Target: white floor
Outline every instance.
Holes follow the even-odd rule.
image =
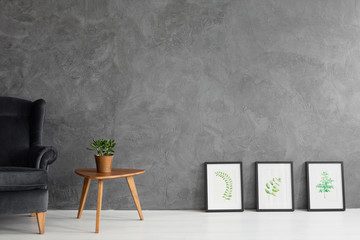
[[[26,215],[0,216],[0,239],[8,240],[15,239],[23,240],[40,239],[119,239],[123,240],[144,239],[168,240],[173,239],[219,240],[232,239],[253,240],[251,239],[272,240],[312,239],[320,240],[324,239],[329,240],[347,240],[360,240],[360,209],[350,209],[344,212],[308,212],[300,209],[294,212],[283,212],[260,213],[253,211],[247,211],[240,213],[208,213],[200,211],[143,211],[145,220],[140,222],[136,211],[102,211],[100,230],[99,234],[94,233],[95,225],[95,211],[84,210],[82,219],[76,219],[76,211],[47,211],[45,235],[38,235],[36,218]]]

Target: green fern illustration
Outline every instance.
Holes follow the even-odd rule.
[[[326,192],[330,192],[331,190],[329,189],[334,189],[334,187],[333,182],[335,181],[328,177],[328,172],[324,171],[321,174],[322,177],[321,178],[320,183],[316,185],[316,188],[319,188],[319,193],[323,193],[324,195],[324,200],[326,197]]]
[[[222,197],[223,198],[226,200],[231,200],[232,194],[232,187],[233,189],[232,181],[231,177],[225,172],[220,171],[216,171],[215,174],[217,176],[221,178],[225,181],[226,185],[225,191]]]
[[[266,185],[265,192],[270,195],[275,196],[273,197],[277,197],[276,193],[277,194],[280,190],[279,188],[281,183],[281,178],[278,178],[274,177],[273,179],[266,183]]]

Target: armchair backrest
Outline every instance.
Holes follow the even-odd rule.
[[[43,125],[45,113],[45,101],[41,99],[33,102],[21,99],[9,97],[0,97],[0,166],[28,166],[28,152],[31,146],[42,145],[42,139]]]

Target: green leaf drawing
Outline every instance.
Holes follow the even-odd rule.
[[[223,198],[226,200],[231,200],[232,194],[232,180],[230,176],[225,172],[220,171],[216,171],[215,174],[217,176],[221,178],[225,181],[226,184],[225,191],[222,197]]]
[[[330,189],[334,189],[334,187],[333,182],[335,181],[328,177],[328,172],[324,171],[321,174],[322,177],[321,178],[320,183],[316,185],[316,188],[319,188],[319,193],[324,193],[324,200],[326,197],[326,192],[330,192]]]
[[[280,188],[281,178],[277,178],[275,177],[267,183],[266,184],[265,192],[270,195],[277,197],[276,193],[280,191],[279,186]]]

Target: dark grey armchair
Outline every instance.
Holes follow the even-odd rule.
[[[0,214],[16,214],[29,213],[36,215],[40,234],[44,234],[45,220],[45,215],[48,205],[48,166],[55,161],[57,157],[57,153],[56,149],[52,147],[42,146],[42,139],[43,125],[45,113],[45,101],[41,99],[34,102],[15,98],[5,97],[0,97]]]

